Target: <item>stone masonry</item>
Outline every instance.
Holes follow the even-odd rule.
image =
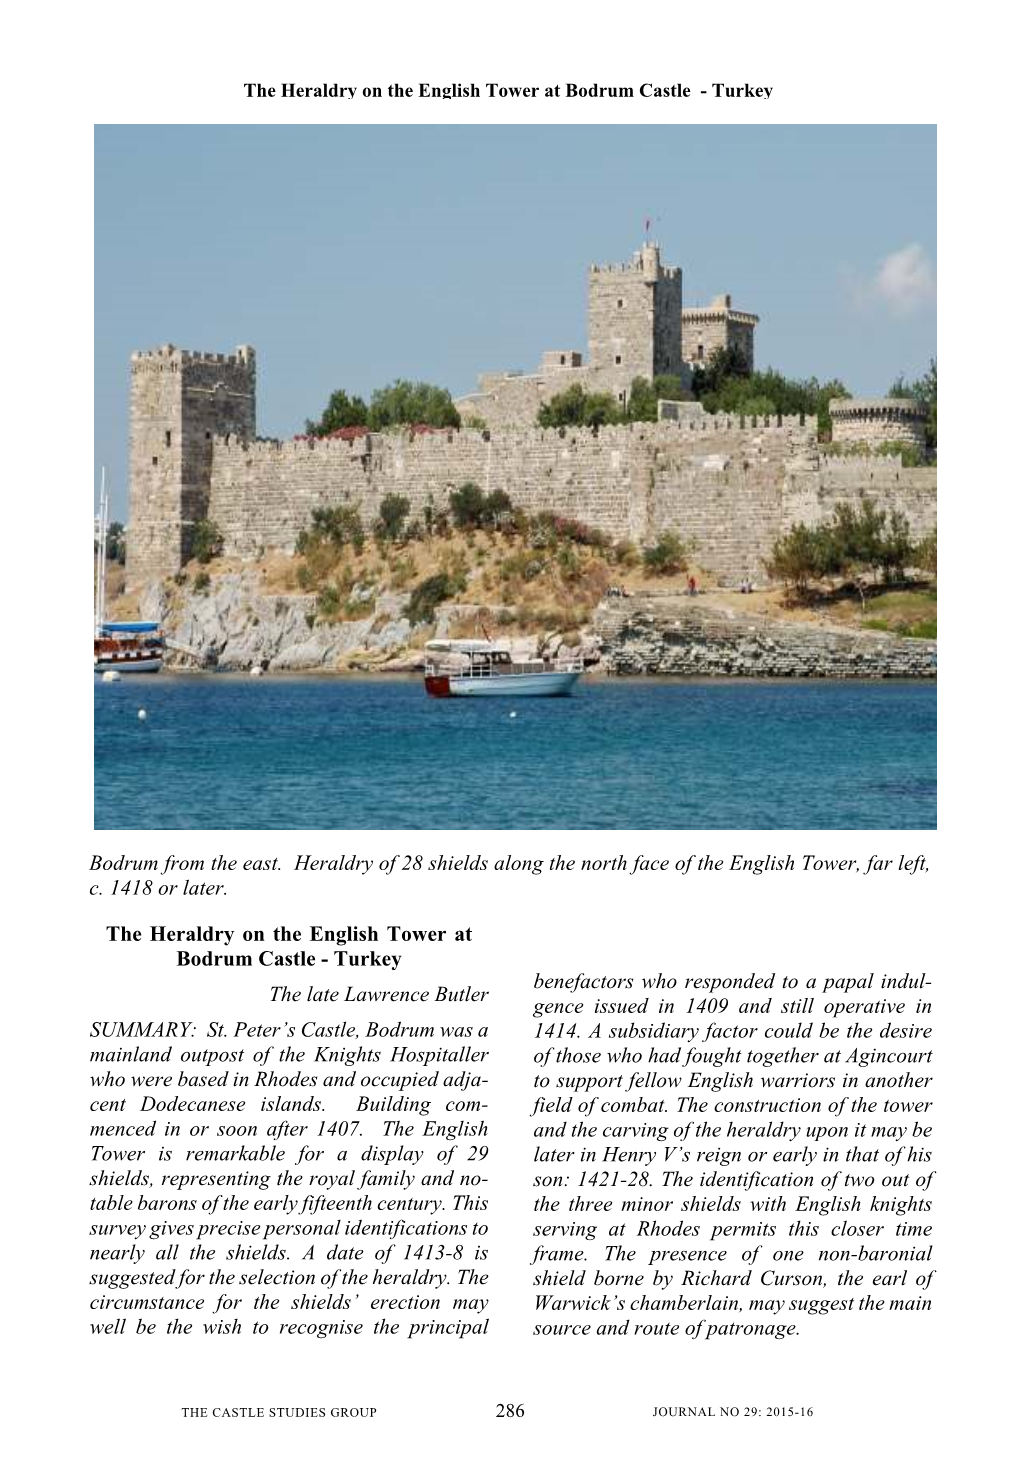
[[[687,381],[691,364],[706,361],[716,347],[736,345],[753,367],[755,315],[732,310],[730,295],[718,296],[709,307],[683,308],[681,270],[678,266],[663,266],[659,246],[649,240],[625,264],[591,265],[588,271],[588,361],[576,349],[544,351],[538,370],[532,373],[490,372],[479,376],[479,391],[457,401],[463,419],[490,427],[534,424],[540,406],[575,382],[591,392],[609,393],[625,406],[634,378],[673,375]]]
[[[355,505],[369,528],[386,494],[406,496],[413,516],[446,509],[450,491],[468,482],[507,492],[515,505],[532,514],[548,510],[583,521],[612,537],[646,545],[667,530],[694,541],[696,561],[723,584],[764,580],[764,564],[777,537],[797,522],[818,523],[838,504],[872,496],[882,508],[901,511],[918,537],[936,526],[936,469],[904,467],[898,457],[820,455],[815,419],[734,417],[677,406],[656,422],[597,429],[540,429],[533,425],[538,403],[573,379],[624,394],[634,376],[674,372],[682,351],[681,271],[662,267],[657,245],[647,243],[627,266],[593,267],[589,277],[590,366],[574,350],[547,351],[539,375],[483,378],[486,412],[472,410],[479,396],[459,403],[466,421],[481,416],[483,425],[423,432],[397,431],[338,439],[257,439],[255,351],[243,345],[230,355],[190,352],[169,345],[133,355],[131,363],[131,474],[127,556],[127,587],[134,591],[177,573],[191,556],[194,525],[205,517],[217,523],[227,554],[249,560],[267,549],[291,552],[317,506]],[[862,416],[847,403],[832,405],[841,432],[874,428],[887,441],[896,422],[912,442],[914,403],[883,414],[871,402]]]
[[[153,351],[134,353],[131,362],[130,474],[128,549],[131,579],[136,586],[160,577],[191,557],[190,537],[194,523],[207,516],[215,442],[232,433],[254,439],[256,397],[255,352],[251,346],[241,346],[231,355],[190,352],[168,345]]]
[[[658,244],[646,243],[627,265],[590,266],[588,278],[589,365],[607,385],[603,388],[625,393],[636,376],[650,379],[661,374],[679,374],[682,365],[681,346],[682,278],[681,268],[662,266]]]
[[[902,397],[873,399],[849,398],[833,400],[830,405],[834,443],[857,444],[872,447],[888,442],[898,442],[924,450],[926,442],[926,413],[923,407],[913,399]]]
[[[710,305],[685,308],[682,313],[682,354],[685,365],[694,367],[706,364],[717,350],[734,349],[740,353],[750,371],[754,371],[754,331],[760,317],[752,313],[733,309],[731,295],[724,294],[714,298]]]
[[[369,527],[387,493],[408,497],[413,515],[445,509],[450,491],[470,480],[488,492],[504,488],[516,505],[531,513],[551,510],[583,521],[615,538],[646,544],[668,529],[696,542],[697,561],[724,584],[764,580],[764,564],[776,538],[796,521],[820,522],[837,502],[872,497],[883,507],[902,510],[919,536],[935,525],[936,477],[934,468],[903,468],[897,458],[835,459],[819,456],[815,419],[742,419],[704,413],[679,420],[590,430],[521,428],[373,434],[345,440],[264,441],[233,435],[214,439],[201,508],[223,532],[227,554],[250,560],[265,548],[290,552],[316,506],[355,505]],[[186,559],[184,519],[171,504],[172,535],[160,535],[166,499],[134,493],[127,576],[133,587],[176,572]]]

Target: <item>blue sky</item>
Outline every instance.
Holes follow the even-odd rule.
[[[96,129],[96,463],[109,467],[115,516],[123,516],[126,499],[128,360],[132,350],[167,343],[215,352],[248,342],[258,349],[258,434],[289,437],[318,412],[336,386],[364,395],[399,376],[439,382],[457,395],[473,389],[479,370],[533,368],[546,347],[585,349],[585,266],[629,258],[650,216],[666,262],[683,266],[685,305],[728,291],[736,306],[758,312],[757,363],[796,376],[840,377],[856,394],[882,394],[898,374],[919,375],[935,352],[936,158],[935,127],[739,126],[105,126]]]

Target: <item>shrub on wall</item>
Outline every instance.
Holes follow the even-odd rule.
[[[200,519],[194,526],[192,533],[192,552],[195,559],[204,564],[208,563],[214,558],[222,554],[224,546],[223,535],[215,522],[208,519]]]
[[[674,532],[661,533],[654,545],[645,549],[643,557],[645,566],[651,573],[659,575],[677,574],[687,569],[691,553],[691,546]]]
[[[451,491],[449,500],[451,517],[455,526],[461,529],[469,529],[498,526],[508,522],[513,516],[513,506],[509,495],[503,490],[496,490],[486,495],[475,483],[468,482]]]
[[[305,554],[324,543],[339,547],[349,544],[360,551],[366,540],[358,506],[345,505],[332,508],[318,507],[312,510],[311,527],[299,534],[296,545],[298,554]]]
[[[379,537],[386,540],[398,540],[403,537],[410,508],[410,500],[403,495],[387,494],[380,503],[377,531]]]

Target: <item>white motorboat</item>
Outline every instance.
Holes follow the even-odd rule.
[[[436,640],[428,642],[425,649],[429,656],[425,668],[425,688],[429,696],[440,698],[469,696],[480,697],[508,697],[567,696],[585,670],[581,660],[551,664],[538,659],[519,661],[513,660],[510,648],[488,640]]]

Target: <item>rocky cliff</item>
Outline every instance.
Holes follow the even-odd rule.
[[[333,622],[317,614],[315,594],[265,594],[256,570],[220,574],[205,588],[152,586],[140,602],[143,617],[161,622],[170,644],[170,667],[246,671],[256,666],[271,672],[307,672],[367,669],[416,670],[424,663],[424,639],[454,635],[482,609],[491,616],[494,608],[453,602],[439,607],[434,627],[413,626],[405,613],[409,595],[387,591],[365,601],[366,616]],[[578,654],[559,635],[541,637],[542,654],[551,658]],[[516,635],[508,641],[516,655],[535,656],[539,646],[539,637]],[[598,643],[589,636],[580,638],[580,649],[590,663],[598,660]]]
[[[710,596],[655,596],[605,598],[597,608],[590,628],[569,647],[559,635],[542,637],[542,654],[548,657],[583,655],[586,662],[616,674],[753,677],[935,677],[937,642],[735,610]],[[153,587],[141,603],[142,615],[162,622],[172,648],[170,665],[239,671],[257,666],[267,671],[306,672],[367,669],[412,670],[422,666],[425,637],[454,635],[481,608],[461,603],[440,606],[434,628],[413,627],[405,614],[408,595],[389,591],[366,603],[365,617],[332,622],[317,615],[315,595],[264,593],[256,570],[218,575],[206,589]],[[538,637],[517,635],[510,642],[517,654],[533,656],[538,649]]]
[[[265,594],[256,571],[241,571],[217,576],[205,591],[153,585],[140,602],[143,616],[161,621],[172,648],[171,664],[228,670],[247,670],[256,665],[271,671],[330,671],[359,653],[382,658],[406,647],[413,633],[410,623],[402,614],[406,596],[382,595],[368,607],[366,617],[332,624],[316,616],[316,596]]]

